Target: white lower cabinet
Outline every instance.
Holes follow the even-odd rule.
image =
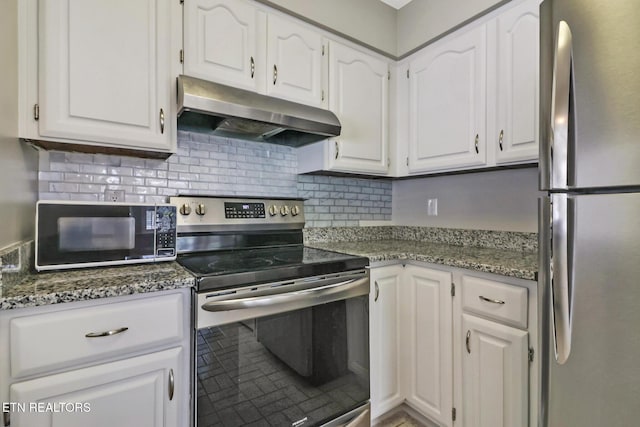
[[[10,388],[10,401],[25,404],[28,409],[33,402],[41,405],[40,410],[15,411],[11,419],[11,427],[47,427],[51,426],[80,427],[86,426],[99,427],[117,426],[122,427],[156,427],[179,426],[177,396],[188,391],[175,388],[175,376],[179,371],[182,352],[180,347],[115,362],[48,376],[14,384]],[[53,406],[51,410],[46,409],[49,404]]]
[[[529,376],[528,363],[528,332],[468,314],[463,314],[462,327],[464,332],[463,369],[463,406],[465,427],[519,427],[528,425],[528,382]]]
[[[6,416],[11,427],[80,426],[170,427],[189,426],[191,421],[190,338],[190,311],[191,289],[184,289],[156,293],[0,311],[0,401],[17,403]]]
[[[443,426],[452,426],[451,411],[453,403],[452,305],[451,286],[452,273],[410,265],[405,268],[404,282],[402,290],[404,300],[403,311],[407,314],[402,334],[407,340],[403,353],[407,378],[406,401],[431,419]]]
[[[401,366],[400,359],[402,350],[400,340],[403,330],[401,326],[402,304],[401,293],[401,277],[404,272],[402,265],[395,265],[387,267],[372,269],[370,279],[372,287],[370,295],[370,386],[372,418],[375,418],[401,404],[404,399],[401,386]]]
[[[504,277],[443,266],[432,268],[430,264],[414,263],[371,268],[371,354],[370,359],[372,416],[374,420],[404,402],[436,425],[444,427],[523,427],[536,425],[537,391],[536,362],[531,361],[537,338],[537,290],[535,282]]]

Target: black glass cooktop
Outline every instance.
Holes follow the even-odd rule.
[[[206,291],[238,287],[255,284],[335,273],[363,268],[369,264],[368,258],[311,248],[300,245],[252,249],[230,250],[180,255],[177,261],[197,277],[198,284],[197,291]]]

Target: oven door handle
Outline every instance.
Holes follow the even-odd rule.
[[[294,304],[305,301],[305,306],[321,304],[369,294],[369,276],[360,278],[349,280],[329,285],[298,291],[280,294],[258,297],[241,298],[217,301],[211,301],[206,303],[201,306],[203,310],[211,312],[218,312],[245,309],[257,308],[269,306],[288,304]]]

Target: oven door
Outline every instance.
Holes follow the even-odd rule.
[[[240,426],[261,422],[266,425],[299,426],[348,425],[349,420],[368,416],[369,384],[369,277],[367,270],[245,288],[232,291],[198,295],[197,344],[197,419],[200,426],[218,424]]]

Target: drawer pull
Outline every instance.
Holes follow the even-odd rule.
[[[84,336],[88,338],[105,337],[110,336],[122,333],[128,330],[128,327],[124,327],[120,328],[103,332],[95,332],[88,333]]]
[[[479,298],[482,302],[483,301],[491,303],[498,304],[502,305],[505,304],[505,301],[501,300],[487,298],[481,295],[480,294]]]

